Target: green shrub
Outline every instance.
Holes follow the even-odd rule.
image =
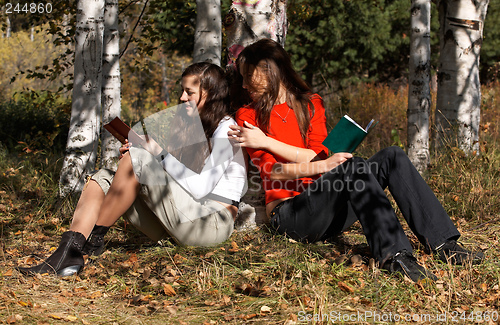
[[[27,152],[38,151],[45,151],[60,152],[64,150],[67,138],[69,123],[71,105],[69,100],[50,92],[40,92],[32,91],[18,94],[11,100],[0,104],[0,137],[6,148],[10,151],[18,151],[22,150]]]

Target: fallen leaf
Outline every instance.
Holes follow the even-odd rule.
[[[64,304],[68,303],[68,299],[65,297],[64,296],[60,296],[59,298],[58,296],[58,303],[63,304]]]
[[[350,293],[354,292],[354,289],[352,287],[345,283],[341,281],[339,281],[338,284],[339,288],[344,291],[346,292],[350,292]]]
[[[18,301],[17,303],[22,306],[25,307],[29,306],[30,305],[32,304],[30,303],[29,303],[22,301]]]
[[[151,269],[147,268],[146,268],[143,273],[143,280],[147,280],[150,277],[151,273]]]
[[[175,254],[173,258],[175,264],[180,264],[186,261],[187,261],[187,259],[179,254]]]
[[[229,296],[225,295],[222,297],[222,300],[225,305],[230,304],[228,303],[232,300],[231,299]]]
[[[148,313],[148,308],[145,306],[144,305],[136,307],[135,311],[138,313],[145,315],[149,314]]]
[[[172,315],[176,315],[178,308],[177,306],[169,305],[171,306],[167,306],[165,309]]]
[[[102,292],[101,291],[97,291],[93,293],[92,293],[89,298],[92,299],[100,298],[102,296]]]
[[[12,315],[7,318],[7,323],[10,324],[16,323],[18,321],[22,321],[23,317],[21,315],[15,314],[17,315]]]
[[[234,241],[232,241],[231,244],[231,248],[228,249],[228,252],[234,253],[239,251],[239,248],[236,242]]]
[[[260,312],[264,314],[265,313],[269,313],[271,312],[271,308],[267,306],[266,307],[265,305],[261,307]]]
[[[176,294],[175,290],[174,289],[171,285],[164,283],[163,286],[164,293],[168,296],[175,296]]]
[[[253,318],[257,316],[257,314],[247,314],[245,315],[243,314],[238,317],[241,319],[248,320]]]
[[[13,269],[10,269],[6,271],[2,276],[12,276],[13,274]]]
[[[482,291],[485,292],[488,290],[488,287],[486,283],[482,283],[481,286]]]

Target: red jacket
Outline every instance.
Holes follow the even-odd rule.
[[[270,117],[269,130],[266,134],[271,137],[284,143],[297,147],[311,149],[323,158],[327,157],[328,149],[321,144],[327,135],[325,111],[322,99],[319,95],[312,95],[311,100],[314,107],[314,114],[310,107],[309,109],[311,116],[310,125],[307,135],[306,143],[304,143],[294,112],[286,103],[274,106]],[[307,188],[319,176],[303,178],[293,180],[279,181],[270,179],[272,169],[275,163],[289,163],[285,159],[266,150],[246,148],[252,161],[259,169],[265,192],[266,204],[278,199],[291,197],[299,194]],[[237,124],[242,126],[244,121],[257,126],[255,110],[250,106],[246,106],[237,110],[236,117]],[[287,122],[282,122],[284,117]]]

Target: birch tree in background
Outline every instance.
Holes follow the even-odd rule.
[[[221,38],[222,31],[221,8],[220,0],[197,0],[197,17],[194,41],[193,62],[209,62],[221,66],[221,49],[222,45]]]
[[[419,172],[426,170],[430,162],[429,147],[429,116],[431,104],[430,83],[430,53],[431,55],[430,40],[431,0],[412,0],[411,11],[411,32],[410,51],[409,74],[409,89],[407,119],[407,128],[408,156]]]
[[[479,66],[480,52],[483,39],[483,28],[489,0],[440,0],[439,5],[440,33],[440,57],[438,73],[438,88],[435,117],[436,125],[436,144],[440,147],[444,142],[457,147],[468,153],[478,149],[481,95],[479,75]]]
[[[246,46],[262,38],[269,38],[278,42],[284,47],[288,25],[286,14],[286,0],[255,0],[251,1],[239,0],[233,0],[230,10],[224,21],[227,35],[228,61],[228,66],[232,66],[242,49]]]
[[[105,0],[104,21],[104,25],[102,71],[102,96],[101,100],[102,106],[102,124],[106,124],[119,115],[121,111],[120,88],[119,49],[118,14],[118,0]],[[101,130],[101,167],[116,169],[116,163],[118,159],[120,143],[118,140],[103,128]]]
[[[87,1],[79,0],[77,4],[75,46],[74,80],[71,117],[66,152],[60,178],[60,195],[65,196],[75,191],[81,190],[85,173],[94,169],[96,160],[99,136],[102,75],[101,70],[102,50],[104,26],[104,0]]]

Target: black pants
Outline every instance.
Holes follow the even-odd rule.
[[[355,157],[325,174],[308,187],[306,191],[276,207],[271,215],[271,224],[280,234],[286,234],[295,240],[313,242],[329,238],[341,232],[359,220],[374,258],[382,264],[390,257],[404,249],[412,251],[411,245],[384,191],[388,188],[412,231],[426,248],[433,249],[449,239],[458,239],[460,234],[432,191],[410,161],[405,152],[398,147],[390,147],[380,151],[367,160]]]

